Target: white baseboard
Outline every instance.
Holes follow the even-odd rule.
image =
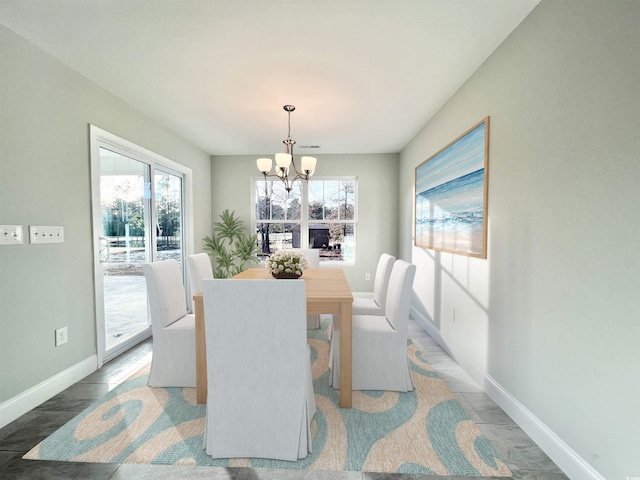
[[[485,372],[478,370],[466,357],[463,353],[453,351],[441,335],[437,327],[427,318],[412,306],[410,315],[456,361],[484,390],[487,395],[511,417],[516,423],[555,463],[571,480],[607,480],[598,472],[555,433],[489,375]]]
[[[607,480],[547,426],[493,379],[489,376],[485,375],[484,389],[489,396],[520,426],[555,463],[570,479],[581,480]]]
[[[16,396],[0,404],[0,429],[36,407],[97,370],[97,355],[92,356],[53,376]]]

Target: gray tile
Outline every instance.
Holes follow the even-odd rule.
[[[441,355],[444,356],[449,356],[447,352],[439,346],[435,345],[423,345],[420,349],[423,354],[428,357]]]
[[[478,423],[484,423],[500,425],[515,425],[514,421],[485,393],[479,393],[467,392],[462,394],[477,414],[480,420],[474,420]]]
[[[2,479],[20,480],[27,479],[76,480],[82,478],[118,480],[195,480],[199,479],[216,480],[263,480],[280,479],[284,480],[293,479],[318,480],[362,480],[362,475],[358,472],[339,472],[261,469],[237,468],[165,466],[158,465],[106,464],[27,461],[22,460],[20,465],[10,467],[6,477],[3,469]]]
[[[259,469],[246,468],[241,469],[235,480],[295,480],[299,479],[310,480],[362,480],[362,474],[358,472],[310,470],[293,470],[271,469]]]
[[[453,369],[456,370],[461,368],[451,357],[446,354],[442,355],[433,355],[425,354],[428,362],[436,371],[445,370],[449,370]]]
[[[152,343],[145,343],[134,347],[135,351],[127,352],[108,362],[110,364],[141,364],[143,365],[151,361],[152,351]]]
[[[458,476],[438,475],[436,476],[430,475],[400,474],[386,473],[363,473],[363,480],[469,480],[474,477],[464,476]],[[480,477],[484,480],[505,480],[505,477]]]
[[[425,338],[421,336],[412,336],[412,340],[420,344],[426,351],[441,352],[447,353],[439,344],[429,337]]]
[[[564,473],[560,472],[537,471],[535,472],[526,471],[512,470],[514,480],[570,480]]]
[[[479,428],[495,448],[498,453],[507,465],[512,471],[557,473],[561,471],[549,457],[533,441],[521,428],[516,425],[502,425],[478,424]]]
[[[193,480],[201,479],[214,480],[235,480],[240,469],[236,468],[206,467],[153,465],[122,464],[111,478],[110,480]]]
[[[425,344],[434,345],[438,343],[423,330],[418,326],[412,327],[410,324],[407,331],[410,338],[416,338],[420,340],[425,342]]]
[[[423,335],[427,336],[430,338],[432,338],[422,327],[418,322],[410,317],[408,323],[407,322],[408,331],[413,333],[414,332]]]
[[[70,411],[78,413],[81,412],[108,393],[110,387],[106,384],[77,383],[35,408],[36,411],[46,410],[44,411]]]
[[[32,411],[27,413],[4,428],[0,432],[0,450],[7,451],[25,453],[31,449],[75,416],[76,412],[58,412]]]
[[[119,466],[118,464],[102,464],[67,462],[60,462],[25,460],[19,458],[15,458],[3,466],[0,475],[3,480],[77,480],[81,479],[102,480],[108,480]]]
[[[113,363],[109,362],[100,369],[84,378],[78,383],[121,383],[141,368],[142,368],[142,364],[130,363]]]
[[[469,415],[472,420],[476,423],[482,423],[480,417],[466,399],[462,393],[456,392],[454,395],[461,405]]]
[[[5,451],[0,451],[0,472],[2,472],[2,466],[14,458],[19,456],[21,455],[15,452]],[[2,476],[0,473],[0,477]]]
[[[408,329],[408,336],[413,339],[414,338],[424,342],[425,344],[430,345],[434,345],[438,343],[427,334],[423,331],[421,331],[419,326],[411,328],[410,326]]]
[[[428,477],[423,475],[401,474],[386,473],[370,472],[364,472],[362,476],[363,480],[421,480]]]
[[[439,377],[443,379],[452,392],[481,392],[483,391],[479,385],[463,370],[461,368],[455,369],[442,369],[440,370],[436,369]]]

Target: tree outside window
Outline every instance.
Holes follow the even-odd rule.
[[[308,184],[296,182],[294,190],[288,195],[279,179],[254,180],[254,197],[255,201],[254,224],[258,234],[259,250],[263,257],[282,249],[293,248],[319,248],[321,261],[355,262],[356,193],[357,183],[355,177],[336,179],[310,179]],[[305,210],[308,214],[303,217]]]

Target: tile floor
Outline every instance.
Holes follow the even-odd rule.
[[[22,460],[22,456],[39,442],[113,388],[150,359],[153,344],[148,340],[103,366],[102,368],[0,430],[0,480],[74,480],[85,479],[108,480],[160,480],[169,479],[260,480],[283,479],[370,480],[465,479],[470,477],[401,475],[351,472],[296,471],[238,468],[180,467],[149,465],[78,463]],[[443,379],[513,472],[516,480],[564,480],[568,479],[543,451],[501,410],[419,325],[411,320],[409,335]]]

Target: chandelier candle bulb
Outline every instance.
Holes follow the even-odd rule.
[[[305,156],[304,155],[301,159],[301,163],[302,169],[305,172],[310,172],[307,174],[312,175],[315,169],[317,160],[315,157]]]
[[[276,153],[275,157],[276,161],[276,164],[279,169],[283,168],[288,170],[291,160],[291,155],[287,153]]]
[[[272,167],[272,159],[270,158],[261,158],[257,159],[257,166],[260,172],[264,173],[268,173],[271,169]]]

